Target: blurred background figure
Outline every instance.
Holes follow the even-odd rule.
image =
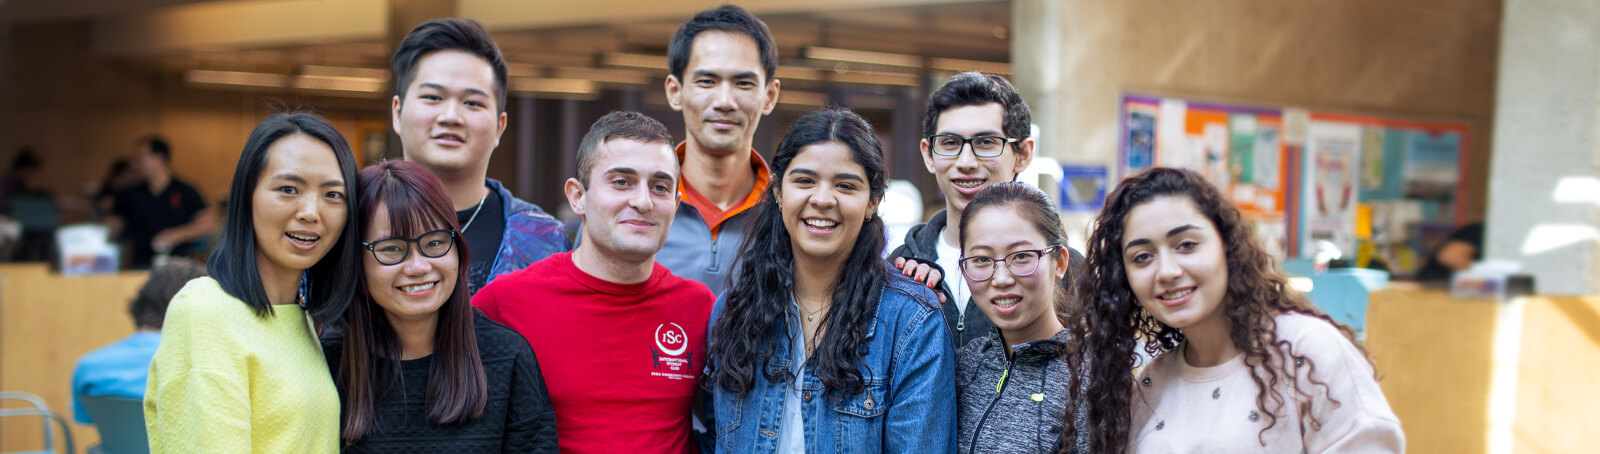
[[[116,192],[126,188],[141,183],[142,179],[138,171],[134,169],[128,159],[116,159],[111,165],[103,179],[89,183],[84,194],[89,198],[92,221],[98,221],[103,220],[112,214]]]
[[[0,231],[0,251],[4,251],[3,257],[13,261],[42,261],[48,259],[53,245],[52,235],[58,222],[55,204],[48,192],[39,188],[37,178],[42,167],[41,162],[30,147],[22,147],[12,161],[9,171],[0,181],[0,213],[5,215],[6,221]]]
[[[79,400],[86,396],[106,396],[142,399],[146,388],[150,362],[158,347],[165,314],[172,297],[190,280],[207,274],[203,264],[178,257],[151,271],[149,278],[127,309],[138,330],[126,338],[86,354],[78,362],[74,371],[72,383],[73,419],[85,424],[94,424]]]
[[[201,241],[213,233],[217,224],[215,214],[193,186],[175,177],[171,169],[171,150],[166,141],[158,136],[146,136],[138,141],[133,167],[143,177],[144,185],[131,185],[115,192],[111,211],[116,217],[108,222],[114,231],[120,230],[120,238],[124,243],[124,255],[129,257],[129,267],[133,269],[148,269],[157,255],[192,256],[202,252],[203,246]]]

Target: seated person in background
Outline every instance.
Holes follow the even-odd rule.
[[[159,343],[164,317],[170,300],[189,280],[206,275],[204,265],[185,259],[173,259],[165,265],[157,268],[150,273],[149,278],[130,305],[129,312],[136,324],[137,331],[129,337],[86,354],[78,362],[73,375],[73,413],[75,421],[85,424],[94,424],[79,400],[84,396],[110,396],[142,399],[146,388],[149,365]]]
[[[1482,249],[1484,238],[1483,222],[1474,222],[1466,225],[1453,232],[1443,245],[1438,248],[1429,258],[1426,264],[1417,273],[1416,280],[1420,282],[1448,282],[1455,272],[1468,269],[1476,262],[1482,259],[1483,253]]]
[[[134,269],[149,269],[157,255],[188,256],[195,253],[196,241],[211,235],[218,227],[218,218],[195,188],[183,180],[176,178],[171,167],[171,150],[166,141],[158,137],[149,136],[139,140],[137,153],[132,165],[144,178],[145,184],[123,188],[115,194],[112,211],[117,220],[109,222],[131,249],[130,267]]]

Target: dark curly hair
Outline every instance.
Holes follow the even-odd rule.
[[[1264,432],[1274,426],[1281,415],[1270,409],[1284,407],[1287,400],[1278,389],[1280,382],[1294,383],[1295,392],[1303,397],[1311,395],[1299,386],[1300,367],[1306,367],[1305,377],[1313,376],[1316,366],[1311,359],[1296,353],[1291,342],[1277,337],[1275,316],[1294,312],[1314,317],[1332,324],[1365,355],[1351,328],[1334,321],[1310,303],[1304,295],[1288,288],[1286,276],[1277,270],[1272,258],[1253,240],[1252,229],[1241,218],[1239,212],[1216,188],[1192,171],[1156,167],[1127,178],[1109,195],[1087,243],[1087,270],[1078,282],[1078,313],[1068,319],[1072,338],[1086,340],[1073,346],[1068,355],[1074,369],[1087,360],[1087,373],[1071,377],[1069,409],[1084,403],[1089,407],[1087,427],[1078,427],[1069,417],[1065,422],[1066,440],[1087,432],[1092,452],[1123,452],[1130,438],[1136,340],[1145,339],[1145,351],[1153,357],[1175,350],[1185,339],[1180,330],[1164,324],[1142,308],[1130,288],[1123,262],[1123,238],[1126,219],[1132,210],[1161,196],[1186,197],[1216,228],[1224,247],[1228,278],[1224,310],[1233,327],[1230,334],[1233,346],[1242,352],[1257,388],[1256,405],[1269,422],[1257,437],[1264,444]],[[1311,378],[1311,387],[1328,385]],[[1303,405],[1298,410],[1309,415],[1309,409]],[[1281,367],[1291,361],[1297,366],[1290,368]]]

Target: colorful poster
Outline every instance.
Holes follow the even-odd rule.
[[[1459,151],[1461,147],[1460,134],[1453,132],[1443,132],[1439,133],[1418,131],[1412,131],[1405,159],[1404,176],[1404,193],[1408,198],[1447,199],[1453,197],[1459,176]]]
[[[1319,243],[1326,242],[1338,248],[1345,256],[1353,258],[1356,250],[1356,213],[1360,155],[1361,127],[1351,124],[1313,121],[1308,130],[1303,191],[1303,216],[1305,223],[1301,252],[1304,258],[1320,249]]]
[[[1258,130],[1257,126],[1256,115],[1250,114],[1235,114],[1230,117],[1230,138],[1229,173],[1234,183],[1243,184],[1255,184],[1255,155]]]
[[[1083,165],[1072,165],[1068,164],[1061,166],[1063,174],[1059,188],[1058,199],[1061,211],[1094,213],[1103,207],[1108,185],[1108,170],[1106,166]]]
[[[1384,181],[1384,163],[1386,155],[1382,153],[1384,141],[1384,128],[1370,126],[1361,128],[1361,168],[1360,179],[1362,191],[1375,190],[1382,190]]]
[[[1126,162],[1128,174],[1149,168],[1154,165],[1156,117],[1154,113],[1147,110],[1142,109],[1138,110],[1129,110],[1126,127],[1127,131]]]
[[[1279,171],[1281,164],[1280,159],[1283,152],[1280,137],[1280,130],[1277,124],[1260,124],[1257,130],[1252,155],[1255,160],[1253,167],[1254,175],[1251,180],[1263,189],[1275,191],[1281,188],[1281,177]]]

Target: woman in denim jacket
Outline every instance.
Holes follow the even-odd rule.
[[[798,120],[781,142],[773,159],[773,189],[765,195],[739,255],[739,272],[729,292],[717,301],[712,315],[707,386],[711,396],[709,424],[718,451],[743,453],[800,452],[876,453],[881,452],[947,453],[956,449],[955,355],[931,291],[891,272],[880,256],[885,244],[883,221],[873,215],[888,183],[881,150],[869,123],[847,109],[824,109]]]

